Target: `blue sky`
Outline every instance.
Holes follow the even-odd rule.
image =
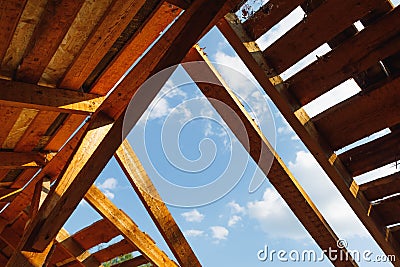
[[[249,193],[249,183],[253,177],[265,178],[237,140],[193,84],[180,85],[191,80],[182,68],[178,68],[156,99],[128,137],[145,168],[168,203],[181,202],[195,203],[189,193],[176,201],[176,196],[163,189],[160,181],[165,180],[176,185],[196,188],[207,185],[219,179],[228,179],[230,185],[224,189],[226,194],[214,201],[215,197],[205,198],[204,205],[193,207],[182,207],[170,205],[169,209],[184,233],[203,266],[265,266],[269,264],[274,266],[289,265],[308,266],[312,265],[329,266],[329,261],[316,263],[280,262],[262,262],[257,259],[257,252],[266,245],[271,249],[288,251],[312,249],[319,253],[320,249],[267,180],[253,193]],[[374,255],[383,255],[381,251],[308,151],[267,96],[263,93],[246,68],[218,30],[214,28],[199,43],[212,61],[217,62],[216,67],[235,93],[241,98],[268,138],[291,171],[299,181],[339,237],[347,241],[350,250],[371,250]],[[142,230],[150,235],[169,256],[173,257],[115,160],[112,159],[96,181],[96,185],[120,208],[130,215]],[[312,116],[358,92],[359,88],[352,79],[308,105],[305,110]],[[65,226],[71,234],[101,218],[83,201]],[[262,50],[302,19],[303,13],[298,8],[279,25],[257,40]],[[281,75],[286,79],[330,49],[326,44]],[[396,171],[392,164],[378,170],[355,178],[359,183]],[[368,138],[364,142],[389,133],[385,130]],[[361,262],[359,266],[375,266],[378,264]],[[392,266],[389,264],[379,264],[379,266]]]

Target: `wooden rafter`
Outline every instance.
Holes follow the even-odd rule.
[[[140,231],[136,224],[122,211],[117,208],[98,188],[93,185],[86,194],[85,198],[91,206],[118,229],[120,230],[121,234],[147,258],[157,266],[177,266],[163,251],[159,250],[151,238],[144,233]]]
[[[380,219],[375,216],[369,216],[368,211],[369,207],[369,203],[361,193],[357,191],[358,187],[342,163],[324,139],[319,133],[304,110],[299,108],[299,104],[293,96],[286,91],[278,87],[275,88],[268,77],[270,70],[265,68],[268,64],[263,57],[261,51],[252,39],[247,34],[234,14],[229,14],[224,19],[219,22],[218,27],[260,84],[267,93],[297,134],[308,148],[339,190],[343,196],[380,246],[389,255],[396,255],[396,258],[400,258],[400,246],[398,242],[388,237],[384,225]],[[400,266],[400,262],[396,261],[394,266]]]
[[[246,110],[238,98],[228,86],[213,66],[199,46],[195,46],[187,55],[184,62],[201,61],[205,62],[208,68],[199,72],[196,69],[184,64],[183,67],[189,75],[195,81],[199,80],[202,81],[206,76],[208,80],[219,82],[217,84],[197,83],[197,85],[205,96],[209,99],[211,104],[215,108],[222,118],[239,140],[245,146],[249,141],[249,154],[257,163],[272,184],[321,248],[326,250],[336,246],[338,238],[300,185],[270,144],[250,115]],[[347,261],[332,261],[337,266],[358,266],[353,260]],[[220,101],[229,107],[233,112],[227,112],[213,100]],[[247,136],[243,136],[240,131],[242,123],[246,130]],[[273,165],[268,164],[271,160]]]
[[[384,197],[392,195],[400,192],[400,172],[396,172],[396,173],[374,180],[364,184],[360,185],[359,189],[365,196],[368,200],[372,201],[380,199]]]
[[[144,168],[127,140],[125,140],[115,153],[115,156],[118,162],[140,199],[173,253],[181,266],[201,266],[196,256],[167,208],[147,174]]]
[[[36,152],[28,152],[24,153],[12,152],[0,152],[0,169],[4,169],[4,168],[8,169],[21,168],[34,168],[41,167],[45,165],[46,165],[47,159],[45,154],[43,154]]]
[[[14,264],[29,265],[26,258],[19,252],[27,249],[43,251],[48,247],[67,219],[71,214],[93,182],[122,142],[121,130],[123,117],[122,113],[139,86],[153,73],[180,62],[193,44],[197,41],[203,30],[213,23],[217,22],[216,14],[223,9],[225,14],[239,1],[213,1],[212,6],[208,0],[200,0],[194,2],[179,18],[150,50],[110,95],[87,123],[85,135],[69,165],[62,176],[53,187],[49,195],[37,215],[28,228],[20,242],[19,249],[12,257],[10,261]],[[104,113],[117,121],[107,124]],[[150,94],[146,100],[150,102],[159,89],[155,88],[154,95]],[[143,106],[140,112],[144,112],[147,106]]]

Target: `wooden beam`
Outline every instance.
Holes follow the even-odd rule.
[[[318,132],[308,116],[303,109],[299,109],[299,105],[287,91],[278,86],[274,87],[268,76],[270,72],[259,48],[247,35],[237,18],[234,14],[228,14],[225,18],[218,23],[218,27],[254,76],[307,147],[316,159],[357,215],[380,246],[387,255],[391,254],[396,255],[396,259],[400,259],[400,246],[397,241],[389,238],[384,230],[384,226],[380,219],[372,216],[368,216],[369,205],[369,201],[365,199],[362,193],[356,190],[358,187],[352,177],[342,163],[337,157],[324,139]],[[395,261],[394,266],[400,266],[400,261]]]
[[[355,22],[371,12],[376,4],[377,0],[372,0],[363,1],[355,0],[349,0],[345,2],[338,0],[324,2],[312,12],[308,14],[304,21],[299,23],[283,36],[266,49],[263,53],[266,59],[275,69],[279,73],[284,71],[308,54],[324,43],[330,40],[350,26]],[[378,0],[379,1],[385,2],[388,0]]]
[[[377,200],[400,192],[400,171],[395,173],[378,179],[360,185],[359,189],[365,196],[369,201]]]
[[[149,236],[141,231],[133,221],[122,211],[117,208],[98,188],[93,185],[85,195],[85,200],[102,216],[115,226],[121,233],[132,245],[137,247],[140,252],[154,264],[157,266],[178,266],[173,261],[169,259],[167,255],[157,247]]]
[[[97,267],[99,266],[91,265],[86,265],[85,262],[89,262],[92,257],[96,259],[97,261],[102,263],[123,255],[133,252],[137,250],[137,247],[135,246],[130,242],[125,239],[122,240],[94,253],[89,257],[85,260],[83,262],[85,265],[89,267],[90,266]]]
[[[181,267],[182,266],[202,266],[169,211],[167,207],[162,200],[146,172],[140,161],[134,152],[128,141],[126,139],[115,153],[115,157],[128,179],[137,194],[171,250]]]
[[[110,222],[104,219],[102,219],[81,230],[71,236],[70,238],[74,239],[83,249],[88,250],[101,243],[106,243],[110,241],[117,236],[120,235],[120,231],[113,226]],[[105,228],[108,231],[104,231]]]
[[[148,261],[143,255],[141,255],[134,258],[124,262],[117,265],[113,265],[111,266],[122,267],[135,267],[140,266],[149,262]]]
[[[85,0],[49,0],[42,15],[41,20],[35,29],[31,41],[30,49],[28,49],[16,74],[17,80],[33,83],[37,83],[42,75],[45,69],[59,46],[81,7],[84,1]]]
[[[396,131],[391,133],[365,144],[361,145],[347,151],[339,155],[339,157],[350,173],[354,176],[360,175],[367,172],[393,162],[400,159],[400,131]]]
[[[197,40],[205,28],[217,21],[215,17],[218,12],[230,10],[239,0],[226,1],[222,0],[215,1],[207,0],[197,0],[179,18],[150,50],[110,95],[87,123],[85,135],[75,154],[71,160],[63,175],[52,188],[52,190],[37,215],[35,220],[31,223],[21,241],[20,248],[40,251],[46,248],[79,203],[86,192],[122,142],[121,133],[122,129],[123,113],[131,98],[142,83],[154,73],[172,65],[179,63],[190,48]],[[143,113],[153,98],[161,88],[152,88],[155,92],[150,92],[142,101],[143,106],[138,109],[136,115]],[[22,258],[20,254],[13,255],[17,263],[26,264],[26,260]],[[108,116],[117,120],[113,123],[105,125],[104,119]]]
[[[178,7],[183,10],[188,8],[190,5],[192,1],[190,0],[166,0],[165,2],[173,5],[177,7]]]
[[[69,68],[61,82],[60,87],[78,90],[79,89],[96,66],[109,50],[120,35],[144,4],[146,0],[114,0],[108,9],[107,13],[103,17],[96,27],[79,54]],[[93,51],[97,51],[94,54]]]
[[[21,111],[21,109],[19,108],[0,105],[0,114],[1,112],[0,122],[2,126],[2,131],[0,131],[0,147],[3,147],[4,142],[6,141],[9,134],[16,122],[20,115]]]
[[[299,101],[303,106],[324,93],[348,79],[367,69],[380,61],[397,52],[400,45],[399,28],[394,26],[400,24],[400,8],[396,8],[368,27],[343,43],[338,47],[325,55],[286,81],[289,85],[289,90]]]
[[[46,155],[36,152],[28,152],[24,153],[12,152],[0,152],[0,169],[11,169],[20,168],[18,169],[25,168],[33,168],[42,167],[46,165]]]
[[[243,106],[239,99],[227,85],[220,75],[213,66],[205,54],[197,44],[188,54],[183,62],[192,62],[201,61],[205,62],[208,68],[199,72],[196,68],[183,64],[182,66],[194,81],[212,80],[214,84],[206,83],[197,83],[197,85],[213,106],[244,147],[249,141],[249,154],[268,178],[271,183],[283,198],[293,212],[321,248],[325,250],[336,246],[338,238],[323,217],[309,197],[285,165],[274,149],[270,144],[250,115]],[[358,266],[352,259],[346,262],[331,260],[335,266]],[[222,102],[229,107],[231,112],[226,112],[215,100]],[[242,133],[243,124],[246,130],[246,134]]]
[[[5,0],[0,2],[0,10],[2,10],[0,17],[0,21],[2,21],[2,25],[0,29],[0,63],[1,63],[11,41],[21,15],[25,7],[27,0]]]
[[[271,0],[266,3],[257,11],[243,23],[243,26],[250,37],[254,40],[256,40],[269,30],[280,21],[288,15],[305,0],[284,1],[276,0]]]
[[[151,16],[145,23],[134,35],[124,47],[113,61],[107,67],[93,86],[90,91],[96,94],[106,94],[119,80],[134,63],[159,36],[162,31],[177,17],[182,10],[165,2],[155,10]]]
[[[376,213],[382,220],[385,225],[391,225],[395,224],[400,223],[400,214],[399,210],[400,204],[400,195],[395,195],[397,196],[393,196],[386,199],[380,200],[376,203],[373,203],[371,206],[370,213]]]
[[[50,88],[22,82],[10,81],[0,79],[0,105],[34,109],[45,111],[62,112],[66,113],[88,115],[94,112],[104,100],[106,98],[95,94],[91,94],[57,88]]]
[[[362,92],[344,101],[312,118],[312,121],[318,130],[325,138],[333,150],[337,150],[383,129],[387,127],[392,127],[400,122],[400,94],[397,92],[400,85],[400,77],[377,89],[366,93]]]

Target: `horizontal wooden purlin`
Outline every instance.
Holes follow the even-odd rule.
[[[306,113],[293,98],[285,89],[278,86],[274,87],[269,78],[270,70],[266,61],[258,47],[252,43],[251,38],[246,34],[237,17],[233,14],[227,14],[225,18],[219,22],[217,26],[257,80],[304,143],[327,174],[365,226],[386,254],[394,254],[398,260],[400,257],[400,244],[395,240],[388,238],[387,233],[383,230],[384,226],[378,217],[368,216],[368,211],[370,202],[363,196],[362,192],[354,192],[357,185],[340,160],[334,153],[322,136],[318,132]],[[392,262],[396,266],[400,266],[400,261]]]
[[[116,236],[120,235],[120,233],[111,223],[104,219],[102,219],[83,229],[72,235],[70,238],[72,238],[81,245],[83,249],[88,250],[102,243],[106,243],[112,240]],[[104,231],[105,228],[108,231]]]
[[[0,152],[0,169],[14,169],[19,168],[17,169],[34,168],[41,167],[45,165],[46,165],[46,155],[36,152],[28,152],[24,153],[12,152]]]
[[[0,131],[0,147],[3,147],[2,146],[7,139],[8,136],[10,132],[13,128],[20,115],[22,111],[22,109],[15,107],[0,105],[0,122],[2,129],[2,131]]]
[[[69,68],[60,84],[60,87],[78,90],[84,83],[90,74],[116,41],[123,31],[138,12],[145,2],[144,0],[114,0],[108,8],[108,12],[103,17],[96,27],[93,33],[89,38],[79,54]]]
[[[400,159],[400,131],[396,131],[379,138],[370,142],[354,148],[347,151],[339,155],[339,157],[343,163],[352,175],[353,176],[357,176],[395,161]]]
[[[400,242],[400,226],[397,226],[389,228],[389,230],[392,236],[396,241],[397,239],[397,242]]]
[[[368,200],[371,201],[377,200],[400,192],[400,172],[398,172],[393,174],[380,178],[374,180],[367,183],[361,184],[358,189],[363,193]]]
[[[340,0],[332,0],[323,3],[306,17],[305,21],[298,24],[274,43],[266,49],[263,53],[266,59],[279,74],[284,71],[308,54],[346,29],[353,23],[369,13],[374,7],[377,0],[348,0],[344,2]],[[387,0],[378,0],[382,2]]]
[[[46,111],[52,111],[87,115],[94,112],[100,105],[104,101],[105,97],[94,94],[84,93],[76,91],[56,88],[50,88],[27,83],[14,81],[9,81],[0,79],[0,105],[5,105],[24,108],[36,109]]]
[[[152,239],[146,234],[141,231],[129,216],[115,206],[98,188],[93,185],[85,195],[85,200],[103,217],[115,226],[121,233],[132,245],[137,247],[140,252],[154,264],[157,266],[178,266],[173,261],[169,259],[167,255],[157,247]]]
[[[400,214],[399,210],[400,204],[400,195],[395,196],[385,199],[381,200],[371,205],[370,214],[374,213],[378,215],[382,220],[385,225],[387,226],[395,224],[400,223]]]
[[[210,101],[210,103],[216,110],[244,147],[249,142],[248,152],[252,158],[267,177],[270,182],[282,197],[296,216],[312,237],[321,248],[326,250],[330,247],[334,247],[337,242],[338,238],[330,227],[314,204],[271,145],[233,91],[229,88],[220,75],[212,65],[200,47],[197,44],[188,54],[183,62],[197,62],[202,61],[206,64],[197,66],[202,67],[202,72],[197,68],[184,64],[182,65],[193,81],[204,81],[207,76],[207,81],[212,81],[212,83],[198,82],[197,85],[201,91]],[[359,266],[351,259],[345,262],[341,262],[331,259],[334,266]],[[224,106],[215,103],[224,103]],[[227,107],[229,107],[229,112],[227,112]]]
[[[0,65],[11,41],[21,15],[23,11],[26,4],[27,0],[2,0],[0,3],[0,10],[3,10],[0,14],[0,18],[2,25],[0,28]]]
[[[243,23],[243,25],[250,37],[254,40],[258,39],[260,37],[269,30],[298,6],[305,1],[303,0],[284,1],[278,0],[270,0],[265,4],[249,18]]]
[[[120,256],[133,252],[137,250],[136,246],[134,246],[129,242],[124,239],[103,249],[92,254],[91,257],[97,258],[96,259],[100,262],[105,262],[117,257]],[[82,262],[85,263],[85,261]]]
[[[400,85],[400,77],[380,88],[366,93],[362,92],[346,100],[316,116],[312,120],[318,130],[327,140],[331,147],[335,151],[385,128],[393,126],[400,122],[400,94],[397,92]]]
[[[30,42],[30,47],[27,51],[17,71],[16,78],[18,80],[33,83],[37,83],[42,75],[47,65],[48,65],[72,23],[85,0],[49,0],[41,17],[41,20],[36,27]]]
[[[344,42],[339,46],[293,76],[286,81],[289,85],[289,90],[298,100],[303,106],[324,93],[348,79],[367,69],[382,60],[399,51],[400,43],[400,36],[399,38],[400,28],[396,26],[400,24],[400,8],[396,8],[371,25],[366,28],[353,37]]]

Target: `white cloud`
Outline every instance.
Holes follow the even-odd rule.
[[[111,198],[111,200],[115,198],[115,194],[108,190],[104,190],[104,192],[105,196],[107,196],[110,200]]]
[[[228,235],[229,235],[229,230],[222,226],[212,226],[210,228],[212,232],[212,238],[215,239],[216,242],[219,242],[221,240],[226,240]]]
[[[192,229],[188,229],[190,230],[187,230],[183,232],[186,237],[197,237],[202,236],[204,235],[204,231],[200,230]]]
[[[360,236],[363,237],[368,236],[367,232],[352,210],[325,173],[314,158],[309,152],[301,151],[296,153],[296,158],[294,162],[289,162],[288,166],[290,170],[294,175],[314,202],[329,224],[340,238],[348,238],[356,236]]]
[[[277,192],[272,188],[267,188],[263,196],[263,200],[249,202],[247,205],[249,217],[258,220],[261,229],[270,236],[276,238],[288,238],[297,240],[302,239],[307,237],[307,234],[286,204]]]
[[[232,215],[234,216],[231,216],[228,222],[228,226],[231,227],[235,225],[240,221],[243,219],[241,217],[237,215]]]
[[[237,203],[235,202],[237,201],[232,201],[228,203],[227,206],[230,207],[232,213],[235,214],[245,214],[246,212],[245,207],[241,206]]]
[[[114,178],[107,178],[104,182],[98,185],[99,188],[102,189],[108,189],[110,190],[115,189],[118,183],[118,181]]]
[[[202,215],[197,209],[193,209],[192,211],[185,212],[180,215],[183,216],[187,222],[201,222],[204,218],[205,217],[203,213]]]

